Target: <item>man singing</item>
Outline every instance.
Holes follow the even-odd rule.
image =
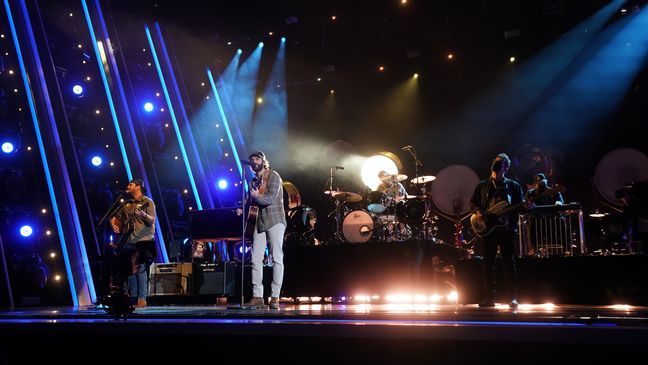
[[[132,302],[138,307],[145,307],[147,292],[147,270],[154,256],[152,251],[155,247],[154,239],[156,214],[154,202],[148,197],[144,195],[146,190],[141,179],[132,179],[125,190],[129,197],[110,219],[113,231],[122,235],[116,247],[117,257],[117,267],[112,285],[122,287],[126,286]]]
[[[253,298],[243,305],[253,308],[264,308],[263,277],[263,259],[267,245],[273,260],[273,277],[271,287],[271,297],[269,303],[270,309],[279,309],[279,299],[283,278],[284,269],[283,260],[283,249],[284,233],[287,227],[283,201],[283,184],[280,175],[269,168],[269,162],[263,152],[255,151],[249,157],[250,165],[255,174],[250,185],[250,203],[259,209],[254,233],[252,251],[252,274]],[[266,190],[263,194],[259,190]]]

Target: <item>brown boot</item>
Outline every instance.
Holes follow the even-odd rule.
[[[263,297],[252,297],[248,302],[244,303],[244,307],[253,308],[259,309],[266,308]]]
[[[270,310],[271,309],[280,309],[280,305],[279,298],[277,297],[271,297],[269,303]]]
[[[147,303],[146,298],[138,298],[137,303],[135,307],[138,308],[143,308],[147,306]]]

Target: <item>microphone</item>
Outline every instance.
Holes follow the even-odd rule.
[[[344,167],[339,166],[335,166],[335,169],[338,170],[344,170]]]
[[[414,148],[412,147],[414,146],[408,145],[404,147],[403,146],[402,150],[406,151]]]

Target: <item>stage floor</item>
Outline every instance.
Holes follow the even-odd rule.
[[[502,304],[492,308],[479,308],[475,305],[435,304],[282,304],[280,310],[257,310],[235,309],[222,305],[194,306],[154,306],[138,309],[126,320],[116,320],[100,308],[51,308],[25,309],[0,312],[0,332],[12,341],[39,340],[44,347],[53,339],[67,339],[68,343],[99,351],[105,338],[117,338],[123,341],[139,341],[160,349],[169,346],[182,348],[218,346],[219,351],[251,351],[274,346],[278,356],[287,356],[304,351],[313,356],[325,356],[335,359],[343,359],[423,362],[435,359],[484,362],[484,356],[496,356],[500,351],[540,362],[564,355],[596,351],[597,355],[616,360],[645,352],[648,341],[648,307],[622,306],[528,305],[522,304],[516,310]],[[22,355],[11,352],[12,346],[4,356],[19,360]],[[201,351],[193,357],[207,359]],[[163,351],[152,357],[164,359]]]

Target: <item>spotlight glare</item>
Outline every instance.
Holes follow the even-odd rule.
[[[418,73],[414,73],[413,76],[414,79],[418,79],[419,78],[419,74]]]
[[[83,87],[80,85],[77,84],[73,86],[72,90],[75,95],[80,96],[83,94]]]
[[[6,153],[4,154],[9,154],[15,151],[15,147],[13,143],[8,141],[4,142],[3,142],[1,146],[2,152]]]
[[[24,225],[20,227],[19,231],[21,236],[25,238],[30,237],[33,233],[33,229],[31,226],[27,225]]]
[[[509,58],[510,63],[514,63],[516,60],[516,58],[512,56],[512,57]]]
[[[385,171],[390,174],[398,174],[398,168],[395,162],[387,156],[381,155],[376,155],[367,159],[362,166],[361,173],[362,180],[365,185],[372,190],[375,190],[382,182],[378,176],[379,172]]]
[[[281,41],[282,43],[286,41],[286,38],[285,37],[281,37]]]
[[[334,94],[335,92],[332,88],[330,91],[330,94]]]
[[[448,60],[452,60],[454,57],[455,56],[451,53],[450,52],[447,56]]]
[[[91,159],[91,164],[96,167],[99,167],[102,163],[102,158],[99,156],[93,156]]]
[[[334,21],[338,18],[334,15],[332,17],[331,15],[331,20]]]
[[[237,49],[237,52],[239,55],[242,54],[243,50],[242,52],[242,49],[238,48],[240,49]]]
[[[43,208],[41,211],[42,214],[46,214],[47,213],[47,209]]]
[[[61,276],[59,275],[55,275],[54,277],[55,281],[59,281],[61,280]]]
[[[147,112],[152,112],[154,108],[154,105],[150,102],[146,102],[144,105],[144,110]]]
[[[264,47],[264,43],[263,42],[259,42],[258,47],[262,47],[260,48]]]
[[[385,69],[385,67],[383,66],[379,66],[379,71],[383,72]]]
[[[222,179],[218,181],[218,185],[219,189],[223,190],[227,188],[228,184],[227,180],[223,179]]]
[[[55,252],[51,252],[50,255],[51,258],[55,258],[56,257],[56,253]]]
[[[263,99],[264,98],[261,97],[257,98],[257,102],[258,104],[262,104],[263,103]]]

